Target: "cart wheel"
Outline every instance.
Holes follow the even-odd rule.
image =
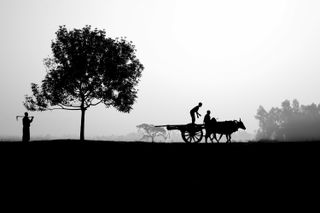
[[[198,143],[202,140],[203,136],[203,132],[200,128],[199,130],[192,131],[184,130],[181,132],[183,140],[187,143]]]

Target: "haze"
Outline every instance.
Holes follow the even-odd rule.
[[[280,105],[283,100],[297,98],[301,104],[319,103],[320,35],[320,1],[314,0],[226,0],[222,1],[208,0],[89,0],[0,0],[0,21],[1,25],[0,44],[0,70],[1,74],[0,85],[1,104],[0,117],[0,137],[6,135],[21,136],[22,123],[15,120],[15,115],[22,115],[26,110],[22,104],[25,94],[31,94],[30,86],[31,82],[40,83],[46,74],[43,59],[51,54],[50,45],[60,24],[70,29],[91,25],[100,29],[105,29],[110,37],[118,37],[125,36],[136,45],[138,57],[145,67],[139,87],[138,99],[130,114],[124,114],[111,109],[106,109],[102,106],[90,109],[86,117],[86,136],[117,135],[136,132],[136,125],[143,123],[164,124],[184,124],[190,122],[189,110],[200,101],[204,104],[200,111],[203,116],[208,108],[218,120],[230,120],[242,118],[250,134],[258,129],[258,122],[254,117],[260,104],[267,108]],[[80,112],[53,111],[55,112],[30,113],[36,117],[31,127],[31,135],[51,135],[56,136],[79,135],[80,121]]]

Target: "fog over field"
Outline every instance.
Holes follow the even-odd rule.
[[[196,123],[202,123],[206,110],[211,110],[212,114],[218,121],[242,119],[247,129],[234,136],[234,139],[252,138],[257,132],[261,136],[269,136],[273,139],[285,139],[284,133],[271,128],[288,121],[282,103],[288,99],[295,114],[290,117],[292,122],[306,122],[304,115],[308,114],[309,120],[315,118],[314,124],[318,124],[318,117],[320,110],[319,75],[320,65],[320,0],[241,0],[227,0],[223,1],[213,0],[71,0],[0,0],[0,23],[2,27],[0,37],[0,95],[1,99],[0,122],[0,138],[22,138],[22,120],[16,121],[16,116],[26,112],[23,102],[26,94],[31,95],[31,83],[41,83],[47,73],[42,60],[52,55],[51,43],[56,37],[56,32],[62,24],[68,29],[81,28],[88,24],[94,28],[105,29],[109,38],[124,37],[135,44],[137,57],[144,66],[138,89],[137,99],[130,114],[119,112],[112,107],[107,109],[102,105],[89,109],[86,113],[85,138],[122,139],[139,137],[136,126],[143,123],[156,124],[185,124],[191,122],[189,111],[200,102],[204,104],[199,111],[202,116]],[[35,117],[31,127],[31,137],[51,138],[78,138],[80,129],[80,111],[60,111],[28,112]],[[262,124],[256,117],[260,105],[265,109],[265,132],[258,131]],[[296,98],[299,102],[299,107],[294,108],[291,102]],[[291,128],[301,128],[293,125],[287,125]],[[271,120],[278,115],[277,121]],[[280,110],[270,110],[276,107]]]

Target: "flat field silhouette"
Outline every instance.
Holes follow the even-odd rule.
[[[74,140],[44,140],[42,141],[33,141],[26,143],[21,142],[5,141],[0,142],[0,154],[6,155],[12,152],[13,156],[21,154],[22,156],[27,155],[33,156],[42,155],[45,157],[58,154],[66,158],[71,157],[84,157],[90,155],[94,159],[116,156],[119,161],[127,159],[135,160],[141,158],[149,162],[150,159],[161,162],[165,162],[169,159],[187,162],[197,162],[202,161],[199,166],[208,162],[212,162],[212,166],[219,166],[219,163],[224,161],[226,162],[230,161],[234,164],[243,161],[250,163],[254,163],[256,159],[267,163],[277,162],[275,161],[284,159],[293,162],[302,162],[309,158],[312,164],[311,158],[320,158],[319,151],[320,141],[304,141],[288,142],[266,141],[233,142],[228,144],[224,142],[220,143],[210,143],[206,144],[202,142],[198,144],[189,144],[181,142],[160,143],[142,142],[108,141],[88,140],[84,141]]]
[[[248,187],[252,187],[259,191],[263,190],[272,191],[280,189],[291,190],[308,187],[317,187],[319,181],[318,162],[320,162],[319,147],[320,142],[263,142],[204,144],[133,142],[107,141],[89,141],[81,142],[77,140],[49,140],[47,141],[32,141],[28,144],[20,142],[0,142],[0,160],[4,177],[10,182],[25,184],[49,187],[53,190],[62,190],[69,189],[75,192],[93,188],[102,189],[106,192],[112,187],[126,189],[132,187],[136,188],[165,187],[169,190],[180,188],[187,190],[195,186],[204,189],[220,190],[226,193],[225,189],[238,189],[244,192]]]

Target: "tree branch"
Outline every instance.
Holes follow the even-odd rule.
[[[78,109],[72,108],[68,108],[63,105],[56,105],[61,108],[49,108],[48,110],[52,111],[55,110],[62,110],[77,111],[81,109],[79,107]]]
[[[104,101],[102,100],[94,104],[90,103],[89,107],[90,106],[96,106],[102,103]]]
[[[80,106],[76,106],[70,105],[61,104],[61,107],[62,106],[67,108],[68,107],[76,108],[80,108]],[[60,105],[59,105],[59,106],[60,106]]]
[[[88,98],[93,92],[94,91],[90,90],[88,91],[84,94],[85,98]]]
[[[47,109],[51,111],[58,110],[63,110],[74,111],[78,111],[81,109],[74,109],[60,108],[49,108],[51,109]]]
[[[87,100],[85,97],[84,100],[84,101],[87,109],[88,108],[91,106],[91,101],[92,103],[93,99],[89,100],[91,99]]]

